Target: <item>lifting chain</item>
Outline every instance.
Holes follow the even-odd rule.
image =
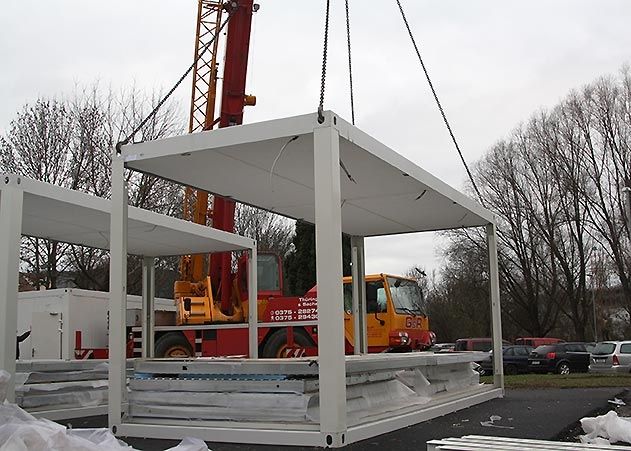
[[[351,110],[352,124],[355,125],[354,97],[353,90],[352,64],[351,49],[350,23],[349,14],[349,0],[345,0],[346,22],[347,37],[348,59],[349,80],[350,90],[350,98]]]
[[[406,28],[428,83],[443,120],[446,126],[455,147],[465,168],[472,185],[479,199],[480,203],[484,206],[484,201],[480,192],[475,182],[472,174],[465,160],[442,106],[440,102],[421,55],[406,17],[402,6],[400,0],[396,0],[399,9]]]
[[[115,147],[117,154],[120,154],[122,150],[122,146],[128,144],[133,138],[136,133],[142,129],[145,125],[157,112],[184,80],[192,71],[199,60],[210,47],[218,37],[236,10],[232,9],[226,19],[217,31],[214,36],[203,48],[193,62],[174,85],[147,116],[143,120],[126,138],[118,142]]]
[[[325,86],[326,76],[327,54],[328,38],[329,22],[330,0],[326,0],[326,4],[325,27],[324,33],[323,54],[322,68],[321,75],[320,96],[318,110],[318,123],[322,124],[324,121],[324,104]]]

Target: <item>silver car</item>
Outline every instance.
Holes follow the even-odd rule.
[[[631,373],[631,341],[607,341],[598,343],[591,352],[589,370],[590,373],[611,373],[615,374],[622,373]]]

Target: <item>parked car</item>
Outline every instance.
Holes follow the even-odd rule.
[[[511,375],[521,373],[527,373],[529,370],[529,354],[533,351],[533,347],[520,345],[513,345],[503,347],[503,364],[504,374]],[[481,375],[485,375],[492,374],[494,368],[492,351],[491,351],[488,359],[481,361],[479,371]]]
[[[450,352],[454,350],[455,344],[456,343],[435,343],[429,350],[434,352],[435,353],[441,353]]]
[[[631,341],[608,341],[598,343],[591,353],[589,369],[589,373],[627,373],[631,372]]]
[[[520,337],[515,340],[515,345],[523,345],[530,346],[534,348],[542,345],[559,343],[565,341],[560,339],[551,337]]]
[[[559,374],[569,374],[573,372],[587,372],[590,361],[590,355],[586,348],[586,344],[582,342],[572,342],[568,343],[559,343],[540,346],[534,349],[530,355],[528,362],[530,372],[555,372]]]
[[[476,351],[489,352],[493,346],[492,342],[492,338],[464,338],[456,340],[454,351]],[[503,346],[510,346],[511,344],[503,339]]]

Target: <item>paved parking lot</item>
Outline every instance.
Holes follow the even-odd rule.
[[[557,439],[581,418],[589,415],[598,409],[606,409],[608,405],[607,401],[623,391],[623,388],[592,388],[590,389],[541,389],[535,390],[519,389],[507,390],[506,395],[503,399],[497,399],[451,414],[394,432],[348,446],[344,449],[355,450],[373,449],[392,450],[425,449],[425,443],[429,440],[439,438],[461,436],[470,434],[503,436],[551,440]],[[209,443],[209,448],[215,451],[249,451],[285,449],[299,451],[313,448],[268,446],[260,445],[240,445],[220,443]],[[180,441],[127,438],[126,442],[141,450],[162,450],[175,445]],[[107,427],[107,421],[105,416],[71,421],[73,427]],[[491,421],[491,416],[502,418]]]

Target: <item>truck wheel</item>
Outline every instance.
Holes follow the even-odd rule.
[[[568,363],[566,362],[561,362],[557,367],[557,373],[560,374],[565,375],[570,374],[570,367]]]
[[[284,353],[288,347],[287,344],[287,329],[283,328],[278,330],[271,335],[267,341],[263,349],[263,358],[281,358],[285,357]],[[302,329],[294,329],[294,342],[296,346],[304,347],[308,347],[313,345],[310,338],[308,336]]]
[[[167,333],[158,339],[155,345],[155,358],[187,358],[193,356],[193,351],[188,341],[185,336],[179,333]]]

